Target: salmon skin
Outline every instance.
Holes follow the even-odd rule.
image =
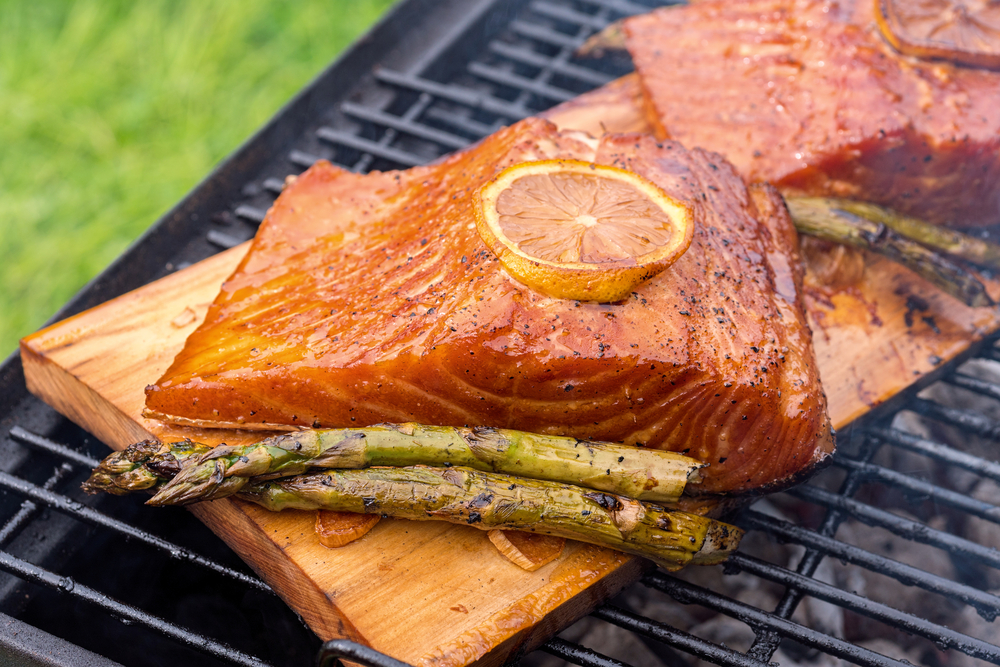
[[[660,10],[624,21],[626,44],[640,76],[647,113],[659,136],[723,153],[749,181],[771,181],[786,195],[837,196],[873,202],[940,224],[961,228],[1000,223],[1000,72],[902,56],[884,40],[874,19],[874,0],[711,0]]]
[[[766,185],[750,189],[719,155],[642,135],[605,135],[600,141],[580,132],[560,132],[548,121],[528,118],[433,166],[359,176],[320,161],[287,187],[270,210],[246,256],[163,377],[146,389],[147,416],[181,424],[244,428],[344,427],[411,421],[439,425],[483,425],[628,443],[679,451],[710,463],[699,493],[738,494],[784,487],[832,453],[832,434],[799,293],[801,273],[795,232],[778,194]],[[477,234],[470,195],[503,168],[523,161],[561,158],[585,160],[632,170],[657,184],[673,197],[692,202],[696,228],[691,248],[669,269],[641,285],[622,303],[600,304],[554,299],[539,294],[511,279]]]

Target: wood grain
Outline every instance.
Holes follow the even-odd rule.
[[[302,512],[271,513],[241,501],[224,500],[195,506],[191,510],[258,572],[321,638],[349,637],[412,664],[448,667],[470,664],[498,665],[541,642],[637,579],[648,566],[645,561],[593,546],[570,542],[560,558],[529,574],[499,555],[481,530],[443,523],[382,520],[362,539],[339,549],[322,548],[313,531],[314,514]],[[262,434],[168,426],[142,417],[143,387],[157,379],[201,320],[220,287],[247,249],[242,245],[39,332],[22,341],[21,349],[28,389],[112,447],[119,448],[148,437],[174,440],[187,437],[211,444],[250,442]],[[865,284],[850,292],[807,294],[821,374],[835,427],[840,428],[1000,326],[996,311],[967,308],[901,267],[875,258],[867,260]],[[628,76],[545,114],[563,127],[591,131],[647,131],[635,79]],[[989,284],[992,296],[1000,296],[1000,284]]]

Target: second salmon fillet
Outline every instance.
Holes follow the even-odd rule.
[[[750,180],[768,180],[790,196],[836,196],[874,202],[938,224],[960,227],[988,226],[1000,219],[1000,72],[902,56],[884,39],[876,25],[873,0],[706,0],[662,9],[624,21],[627,45],[640,77],[649,119],[659,135],[722,153]]]

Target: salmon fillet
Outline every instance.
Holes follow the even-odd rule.
[[[548,121],[528,118],[437,164],[400,171],[359,175],[319,162],[287,187],[268,214],[247,255],[163,377],[146,390],[147,415],[176,423],[244,428],[344,427],[411,421],[440,425],[483,425],[630,443],[684,452],[710,463],[701,494],[736,494],[785,486],[826,458],[834,443],[799,293],[801,275],[795,232],[778,194],[766,185],[749,190],[733,168],[718,155],[641,135],[607,135],[598,140],[579,132],[560,132]],[[600,304],[554,299],[536,293],[510,278],[476,232],[470,195],[503,168],[525,160],[576,158],[630,169],[659,185],[671,196],[693,202],[696,230],[691,247],[671,268],[639,286],[624,303]]]
[[[874,0],[711,0],[680,7],[665,8],[624,21],[626,43],[641,79],[647,110],[659,136],[723,153],[749,181],[770,181],[787,195],[831,195],[875,202],[944,225],[967,227],[1000,223],[1000,72],[900,56],[883,38],[874,20]]]

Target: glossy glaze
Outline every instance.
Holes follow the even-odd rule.
[[[770,180],[786,194],[834,195],[878,202],[941,224],[963,227],[998,223],[1000,213],[1000,72],[900,56],[882,37],[874,20],[872,0],[712,0],[661,10],[626,21],[627,44],[643,83],[647,109],[659,135],[724,153],[749,180]]]
[[[794,231],[777,194],[766,186],[749,192],[730,165],[716,155],[639,135],[606,135],[600,142],[580,133],[560,132],[549,122],[529,118],[434,166],[359,176],[320,162],[287,188],[268,215],[248,255],[161,380],[147,389],[148,414],[179,422],[249,427],[366,425],[383,421],[486,425],[634,443],[680,451],[710,462],[701,493],[739,493],[782,485],[823,459],[832,449],[829,423],[797,287],[802,285]],[[630,169],[653,181],[675,198],[693,201],[697,226],[691,248],[668,270],[640,286],[626,302],[604,305],[553,299],[535,293],[509,278],[476,233],[469,194],[503,168],[521,160],[578,158]]]

